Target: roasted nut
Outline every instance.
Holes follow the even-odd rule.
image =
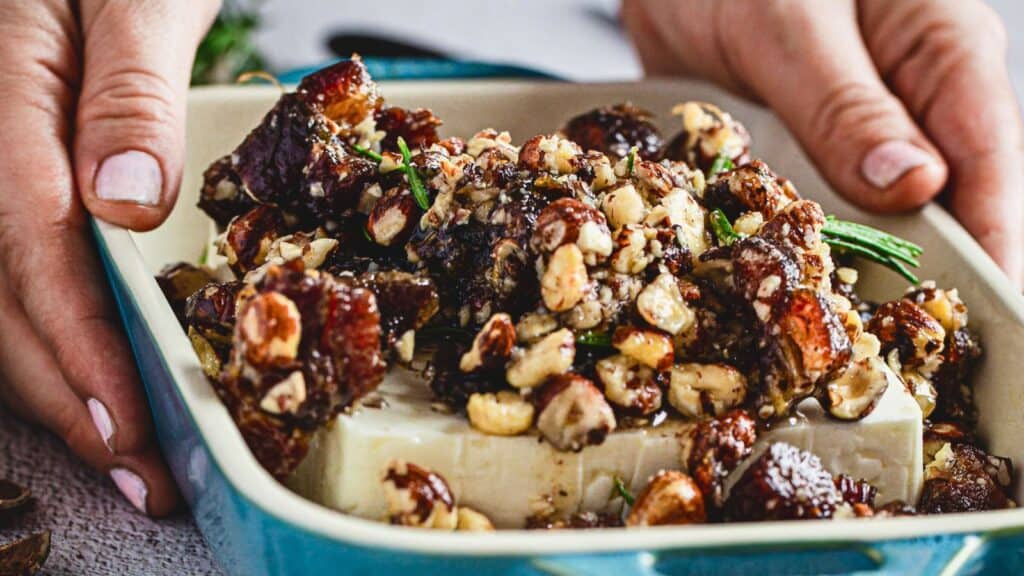
[[[189,325],[187,335],[194,350],[199,360],[201,368],[207,377],[214,380],[220,377],[223,364],[227,359],[228,351],[219,351],[208,339],[203,336],[193,327]]]
[[[920,307],[908,300],[896,300],[881,304],[865,328],[881,341],[881,353],[886,356],[893,350],[898,350],[898,357],[902,367],[920,367],[927,371],[936,369],[941,361],[941,354],[944,348],[945,330],[939,322]]]
[[[384,136],[379,143],[384,150],[397,151],[397,137],[402,137],[410,148],[419,149],[425,149],[440,141],[437,129],[443,122],[435,116],[431,110],[422,108],[411,110],[394,106],[388,106],[377,111],[375,115],[376,130],[384,132]],[[449,144],[458,145],[455,141],[448,141]]]
[[[558,320],[553,315],[547,314],[530,313],[522,316],[516,326],[516,335],[518,340],[526,344],[531,344],[537,341],[559,328]]]
[[[244,303],[240,313],[237,329],[240,350],[248,363],[259,368],[283,366],[293,362],[297,356],[302,333],[302,319],[295,303],[282,294],[274,292],[260,293]]]
[[[766,222],[771,220],[789,204],[799,198],[791,184],[777,176],[766,164],[758,159],[723,174],[707,186],[704,195],[704,205],[717,207],[723,210],[729,218],[734,219],[744,212],[751,211],[760,212]]]
[[[242,189],[241,180],[234,167],[231,154],[219,159],[209,166],[203,175],[203,184],[198,205],[219,227],[225,227],[232,219],[245,213],[255,207],[255,201]]]
[[[759,237],[750,237],[739,242],[733,247],[732,260],[732,280],[737,292],[745,301],[749,302],[759,321],[767,324],[780,313],[786,302],[789,294],[798,284],[800,279],[800,270],[795,261],[778,247],[764,239]]]
[[[513,359],[506,372],[506,379],[511,386],[518,388],[531,388],[541,384],[550,377],[563,374],[570,369],[575,357],[575,339],[572,332],[567,329],[562,329],[550,334],[531,346],[520,356]]]
[[[601,207],[607,217],[608,223],[612,230],[616,230],[624,226],[640,224],[646,217],[648,210],[642,198],[633,185],[628,183],[607,193],[601,198]]]
[[[967,308],[960,297],[957,289],[947,290],[937,288],[934,281],[925,281],[918,288],[907,293],[903,298],[913,302],[938,321],[943,327],[947,335],[955,332],[965,327],[968,322]]]
[[[549,172],[553,174],[571,174],[576,172],[580,167],[583,155],[582,149],[574,142],[556,135],[539,135],[531,138],[522,145],[519,152],[518,166],[520,170],[526,170],[530,172]]]
[[[582,299],[589,279],[582,252],[575,244],[568,244],[560,247],[556,250],[547,263],[547,267],[541,280],[541,293],[545,305],[550,311],[559,312],[569,310]]]
[[[689,442],[685,444],[682,456],[682,462],[699,487],[708,506],[715,508],[721,507],[723,500],[723,480],[750,454],[757,437],[757,427],[755,421],[745,410],[735,410],[727,415],[699,422],[690,433]]]
[[[463,506],[459,506],[457,512],[458,513],[456,530],[460,531],[479,532],[489,532],[495,530],[493,523],[483,514],[470,508]]]
[[[964,512],[1007,508],[1016,505],[1008,498],[1007,491],[1012,479],[1012,469],[1008,459],[988,455],[982,450],[969,444],[945,444],[925,467],[925,479],[917,510],[925,514]]]
[[[552,378],[534,394],[538,412],[537,428],[548,442],[557,449],[563,451],[580,451],[584,446],[601,444],[609,433],[615,429],[616,423],[614,414],[601,392],[591,381],[584,377],[570,373]]]
[[[24,537],[14,541],[0,545],[0,574],[15,576],[30,576],[37,573],[45,562],[50,552],[51,540],[51,534],[49,530]]]
[[[703,495],[691,477],[681,472],[672,470],[662,470],[653,476],[643,491],[639,494],[626,519],[626,525],[632,527],[645,526],[699,524],[707,521]]]
[[[817,456],[782,442],[777,442],[770,445],[760,457],[750,465],[732,488],[724,507],[724,514],[728,521],[753,521],[831,518],[837,509],[844,501],[832,475],[824,469]]]
[[[976,444],[975,434],[963,424],[955,422],[934,422],[926,421],[924,435],[924,462],[929,463],[935,458],[935,454],[947,444],[953,445],[963,443]]]
[[[302,372],[297,370],[291,373],[278,383],[272,385],[260,403],[260,408],[271,414],[278,415],[286,413],[296,414],[307,396],[305,380]]]
[[[932,378],[937,394],[935,412],[929,416],[933,419],[940,418],[970,423],[977,421],[977,409],[974,402],[972,376],[977,360],[982,356],[982,349],[977,339],[964,327],[947,335],[942,365]]]
[[[669,400],[670,404],[683,415],[693,418],[709,415],[719,416],[742,403],[746,396],[747,382],[742,373],[734,367],[723,364],[706,364],[686,363],[673,366],[670,373]]]
[[[399,460],[389,464],[384,479],[384,490],[388,508],[388,515],[392,524],[423,528],[454,530],[458,524],[458,515],[450,489],[444,479],[436,473],[412,463]]]
[[[595,264],[609,255],[612,249],[612,243],[605,217],[599,210],[593,208],[574,198],[561,198],[548,205],[540,212],[530,242],[530,248],[537,252],[550,253],[564,245],[575,243],[589,264]]]
[[[495,393],[475,393],[470,396],[466,408],[468,418],[473,427],[487,434],[503,436],[513,436],[526,432],[532,424],[535,410],[533,405],[525,400],[521,395],[512,391],[505,390]]]
[[[460,369],[464,372],[470,372],[483,368],[487,369],[503,365],[508,359],[516,342],[516,331],[508,314],[499,313],[492,316],[484,325],[474,338],[471,349],[460,358]]]
[[[674,360],[674,350],[671,339],[665,334],[659,331],[635,327],[621,326],[614,333],[612,341],[613,346],[623,354],[630,357],[655,370],[664,370],[671,366]]]
[[[864,358],[856,359],[848,365],[841,375],[826,384],[822,404],[833,417],[843,420],[859,420],[869,415],[890,385],[900,385],[899,377],[876,355]]]
[[[611,258],[611,266],[614,271],[623,274],[637,274],[644,270],[653,260],[652,256],[647,253],[647,239],[642,228],[630,225],[618,229],[613,236],[613,252]]]
[[[378,244],[385,246],[391,246],[404,242],[415,228],[418,221],[420,212],[415,199],[409,189],[404,186],[389,188],[375,204],[368,217],[366,228],[369,235]]]
[[[668,273],[663,273],[657,277],[641,291],[636,300],[637,309],[641,316],[650,324],[672,335],[677,335],[691,327],[696,320],[695,312],[687,305],[682,296],[676,277]]]
[[[186,311],[188,298],[212,281],[213,277],[207,270],[184,262],[167,265],[155,277],[160,288],[182,326],[186,326]]]
[[[562,130],[566,138],[577,143],[585,150],[596,150],[616,159],[625,158],[635,146],[638,156],[645,159],[654,159],[660,154],[662,139],[657,129],[650,121],[650,113],[626,103],[595,109],[579,115],[571,119]]]
[[[622,354],[617,354],[599,360],[595,367],[597,379],[603,386],[605,396],[609,401],[630,413],[642,416],[654,413],[662,407],[662,390],[658,383],[658,375],[651,369],[642,365],[636,360]]]
[[[706,172],[710,169],[715,159],[720,156],[728,158],[736,165],[740,165],[746,160],[751,138],[745,128],[728,114],[712,104],[701,102],[686,102],[673,107],[672,114],[681,116],[683,128],[681,132],[667,144],[664,157],[674,160],[683,161]]]
[[[305,233],[301,232],[276,238],[271,244],[264,259],[264,263],[245,274],[244,281],[249,284],[258,283],[270,266],[279,266],[294,260],[301,260],[307,270],[314,270],[320,268],[340,243],[337,239],[327,238],[323,229],[319,229],[313,233]]]

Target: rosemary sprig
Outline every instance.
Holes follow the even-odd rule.
[[[632,495],[620,477],[615,476],[613,480],[615,490],[623,499],[628,506],[633,506],[636,498]]]
[[[840,220],[831,215],[826,218],[826,224],[822,231],[822,240],[834,248],[853,254],[886,266],[900,274],[914,285],[919,283],[918,277],[909,270],[908,266],[915,268],[921,266],[917,259],[923,252],[923,248],[916,244],[863,224]]]
[[[714,177],[720,173],[729,171],[735,168],[734,162],[728,157],[723,155],[719,155],[714,160],[708,172],[707,177],[708,178]]]
[[[575,340],[577,344],[585,346],[610,348],[612,345],[612,340],[611,335],[607,332],[589,330],[576,335]]]
[[[741,238],[741,237],[733,228],[727,217],[721,209],[714,209],[709,214],[709,219],[712,230],[720,245],[725,246],[729,246]]]
[[[357,144],[353,144],[352,147],[357,153],[375,162],[380,163],[383,159],[382,155],[370,149],[364,147]]]
[[[361,229],[363,235],[366,240],[371,243],[375,243],[375,242],[365,226],[364,225]]]
[[[400,135],[397,139],[397,144],[403,158],[403,169],[408,179],[412,193],[417,203],[421,209],[427,211],[430,207],[430,200],[425,188],[415,168],[410,161],[412,157],[411,152],[403,138]]]
[[[627,176],[632,176],[634,169],[635,160],[638,153],[638,146],[633,146],[629,151],[627,158]]]

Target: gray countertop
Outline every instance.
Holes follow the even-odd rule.
[[[36,495],[36,506],[13,522],[0,525],[0,542],[37,530],[53,530],[52,552],[42,574],[83,576],[116,574],[157,576],[218,574],[214,561],[187,513],[156,521],[141,516],[121,498],[106,477],[83,466],[50,434],[17,421],[0,407],[0,476],[31,487]],[[447,20],[448,30],[487,31],[487,42],[481,44],[465,33],[466,43],[445,30],[423,26],[418,18],[383,18],[385,22],[415,25],[419,31],[430,30],[450,51],[484,59],[505,59],[528,65],[553,54],[580,53],[579,39],[595,34],[607,36],[607,42],[588,41],[589,46],[602,46],[604,50],[591,59],[565,58],[571,69],[551,68],[575,79],[633,78],[640,72],[627,43],[608,26],[581,18],[577,35],[563,27],[574,19],[542,18],[563,28],[542,42],[530,42],[525,36],[531,27],[506,25],[499,29],[516,28],[523,33],[514,35],[492,34],[493,28],[469,25],[474,18],[510,18],[507,2],[498,11],[493,3],[463,3],[459,0],[459,10],[444,10],[442,1],[431,3],[431,12],[458,16]],[[259,40],[266,53],[289,55],[277,63],[286,66],[308,64],[329,57],[321,43],[332,23],[324,14],[339,14],[336,24],[356,25],[374,19],[374,10],[404,14],[403,4],[414,10],[424,5],[420,0],[395,0],[385,3],[321,0],[298,3],[270,0],[265,5],[269,26]],[[1002,14],[1010,32],[1012,72],[1019,95],[1024,93],[1024,3],[1017,0],[991,0],[991,4]],[[576,0],[523,0],[517,12],[534,16],[541,7],[557,6],[556,10],[572,16],[571,6]],[[588,1],[589,10],[608,13],[615,1]]]

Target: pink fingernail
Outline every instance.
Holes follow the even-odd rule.
[[[101,165],[95,179],[95,193],[100,199],[112,201],[123,201],[146,205],[156,205],[160,199],[162,187],[162,172],[156,159],[148,153],[131,150],[106,158]]]
[[[87,405],[94,424],[96,428],[108,449],[113,453],[112,437],[115,431],[115,427],[109,412],[103,403],[94,398],[87,399]]]
[[[918,167],[937,162],[934,157],[920,148],[906,141],[888,141],[874,147],[865,157],[862,163],[862,174],[875,188],[886,189],[897,181],[905,174]]]
[[[121,492],[129,501],[134,506],[143,513],[146,513],[146,500],[148,493],[148,489],[144,481],[137,475],[129,470],[122,468],[115,468],[110,471],[110,477]]]

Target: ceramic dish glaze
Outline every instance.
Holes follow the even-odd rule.
[[[484,534],[450,533],[394,527],[341,514],[301,498],[278,483],[257,464],[205,377],[186,337],[152,277],[165,263],[198,260],[209,233],[209,219],[195,207],[203,169],[242,139],[280,95],[275,88],[238,87],[195,90],[189,100],[186,168],[179,203],[167,223],[153,232],[138,235],[103,223],[94,224],[98,245],[139,364],[164,452],[200,527],[224,570],[230,574],[419,573],[466,574],[713,574],[882,572],[935,574],[1020,572],[1024,562],[1016,550],[1023,545],[1024,509],[870,521],[846,520],[551,532],[508,531]],[[1024,300],[962,228],[937,205],[911,217],[883,218],[864,214],[837,199],[772,114],[703,84],[673,81],[591,85],[528,81],[460,81],[456,82],[384,82],[384,91],[394,104],[431,107],[445,121],[444,133],[468,135],[487,125],[510,130],[516,142],[549,130],[574,114],[596,106],[628,100],[655,113],[665,134],[677,129],[667,111],[678,101],[698,99],[718,103],[750,128],[755,146],[752,153],[795,182],[804,196],[820,201],[826,211],[890,231],[925,246],[921,276],[960,290],[987,351],[975,381],[981,433],[992,452],[1024,462],[1024,358]],[[898,276],[864,263],[859,286],[868,298],[899,295],[905,287]],[[1024,501],[1024,488],[1017,482],[1015,500]]]

